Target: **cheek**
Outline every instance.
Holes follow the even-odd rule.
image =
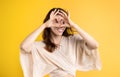
[[[51,32],[56,33],[56,28],[52,27],[51,28]]]

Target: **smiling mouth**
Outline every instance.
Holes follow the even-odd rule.
[[[65,28],[66,27],[60,27],[58,28],[57,26],[57,31],[61,33],[62,32],[64,32]]]

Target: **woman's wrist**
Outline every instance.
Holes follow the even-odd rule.
[[[40,27],[39,25],[39,29],[43,31],[46,27],[47,28],[46,24],[44,22]]]
[[[45,24],[44,22],[42,26],[45,28],[48,28],[49,26],[49,20],[45,22]]]
[[[71,27],[76,29],[77,24],[76,24],[72,21],[71,20],[69,24],[70,26]]]

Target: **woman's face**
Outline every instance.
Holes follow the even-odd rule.
[[[53,26],[51,27],[51,31],[54,35],[61,36],[65,30],[66,28],[65,21],[63,17],[59,15],[57,15],[55,19],[53,21]]]

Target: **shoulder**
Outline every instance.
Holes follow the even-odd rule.
[[[81,38],[80,34],[72,34],[74,35],[69,35],[71,36],[67,37],[67,39],[74,40],[82,40],[82,36]]]
[[[69,44],[73,43],[72,44],[77,42],[82,41],[82,39],[80,35],[78,34],[75,34],[71,35],[67,37],[64,36],[64,38],[63,42],[68,44],[71,43]]]

